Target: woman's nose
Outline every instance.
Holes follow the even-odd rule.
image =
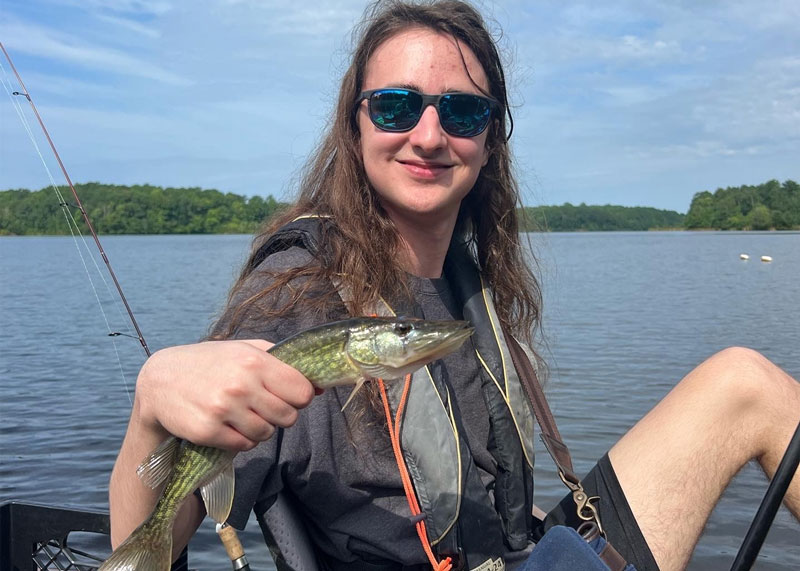
[[[417,124],[411,131],[409,136],[409,140],[412,145],[425,149],[434,149],[442,147],[446,142],[446,134],[441,126],[437,110],[434,105],[429,105],[424,111]]]

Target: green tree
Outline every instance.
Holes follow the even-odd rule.
[[[712,228],[714,224],[714,197],[709,191],[703,191],[694,195],[689,210],[686,215],[685,223],[685,227],[689,229],[701,229]]]
[[[747,218],[747,225],[753,230],[767,230],[772,227],[772,215],[769,208],[763,204],[759,204],[748,213]]]

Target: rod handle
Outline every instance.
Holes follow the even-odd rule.
[[[234,571],[249,570],[249,565],[246,558],[243,547],[234,528],[226,523],[217,526],[217,532],[233,565]]]

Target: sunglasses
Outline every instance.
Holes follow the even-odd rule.
[[[460,137],[474,137],[482,133],[489,124],[493,110],[500,107],[496,100],[476,94],[455,92],[436,95],[423,94],[413,90],[401,88],[383,88],[361,92],[357,104],[367,99],[369,116],[375,127],[388,132],[403,132],[411,130],[416,126],[424,111],[430,105],[435,105],[442,128],[450,135]]]

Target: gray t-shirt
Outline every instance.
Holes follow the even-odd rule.
[[[427,562],[413,523],[383,418],[363,401],[353,401],[343,413],[341,409],[351,391],[351,387],[336,387],[314,398],[311,404],[300,412],[297,423],[289,429],[281,429],[269,440],[236,456],[236,493],[229,521],[236,527],[243,528],[254,505],[268,506],[278,492],[287,493],[302,510],[312,541],[327,554],[343,561],[353,560],[354,554],[362,558],[387,559],[409,565]],[[497,464],[488,451],[489,418],[479,379],[479,365],[471,342],[467,342],[456,352],[433,364],[452,389],[471,451],[487,490],[491,495]],[[461,319],[461,312],[446,279],[426,279],[411,276],[410,285],[420,313],[427,319]],[[269,323],[259,322],[257,316],[246,316],[234,335],[239,338],[256,337],[276,342],[320,322],[308,315],[291,315]],[[251,276],[243,291],[233,301],[233,305],[262,288],[272,272],[307,263],[310,255],[301,248],[292,248],[268,257]],[[221,330],[230,317],[224,313],[215,330]]]

